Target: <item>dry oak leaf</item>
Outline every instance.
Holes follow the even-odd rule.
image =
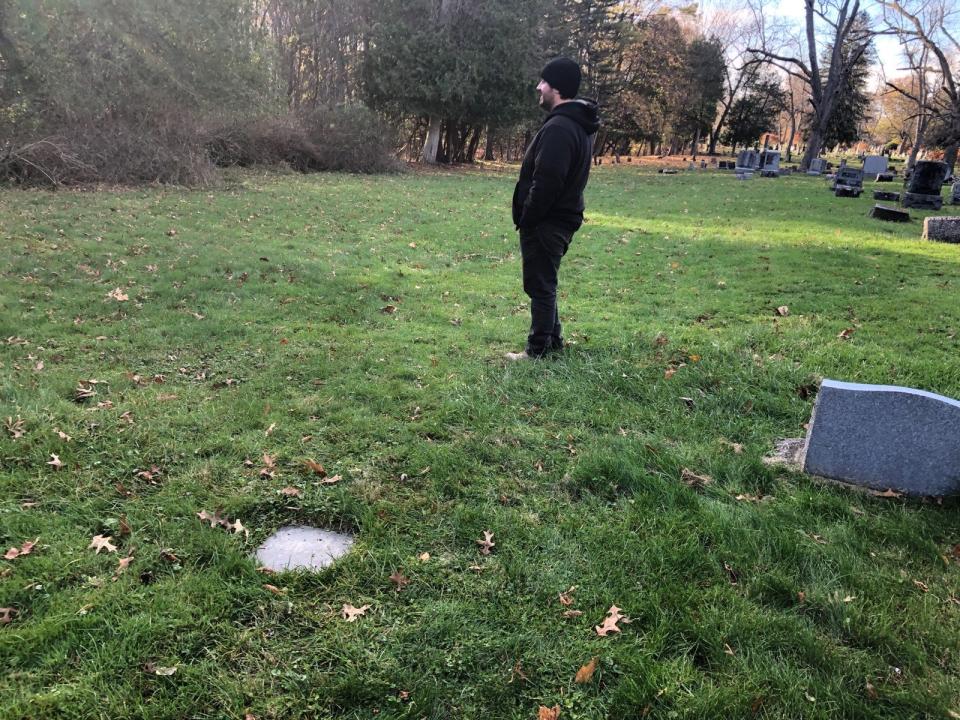
[[[241,521],[238,519],[232,524],[228,524],[228,528],[235,534],[244,533],[245,537],[249,539],[249,530],[242,525]]]
[[[52,453],[50,454],[51,460],[45,464],[52,466],[56,470],[62,469],[63,463],[57,455]]]
[[[572,586],[565,592],[559,593],[558,598],[561,605],[565,607],[568,607],[572,605],[574,601],[572,594],[575,590],[577,586]]]
[[[291,486],[287,486],[278,491],[278,493],[286,497],[298,497],[302,496],[302,491],[295,487]]]
[[[870,491],[872,495],[876,497],[887,498],[901,498],[903,494],[892,489],[888,488],[887,490],[881,491]]]
[[[581,616],[584,612],[579,610],[574,610],[570,609],[572,610],[567,610],[562,613],[563,617],[570,619]]]
[[[115,300],[119,302],[128,301],[129,299],[128,295],[124,293],[120,287],[114,288],[114,290],[107,294],[107,298]]]
[[[713,478],[708,475],[699,475],[695,473],[687,468],[683,468],[681,474],[681,479],[683,483],[692,488],[698,489],[710,484],[713,482]]]
[[[202,510],[196,514],[201,521],[208,521],[211,527],[215,527],[220,526],[226,529],[230,529],[232,526],[227,519],[222,516],[220,516],[218,512],[210,513],[204,510]]]
[[[736,454],[743,454],[744,447],[742,444],[723,439],[720,440],[721,445],[727,446]]]
[[[7,624],[13,622],[13,616],[18,612],[15,608],[9,607],[0,608],[0,624]]]
[[[544,706],[539,706],[537,720],[558,720],[560,716],[560,705],[556,705],[551,708]]]
[[[321,477],[326,477],[327,472],[322,464],[315,461],[311,459],[307,459],[304,463],[307,468],[313,472]]]
[[[342,479],[341,475],[337,474],[337,475],[322,478],[319,482],[319,484],[324,485],[332,485],[338,482]]]
[[[77,402],[81,402],[91,398],[97,394],[93,386],[95,384],[90,381],[79,381],[76,389],[75,390],[75,399]]]
[[[394,571],[389,577],[389,580],[396,585],[396,591],[399,592],[407,585],[411,582],[410,580],[398,571]]]
[[[836,337],[842,340],[849,340],[856,331],[856,328],[850,327],[841,331]]]
[[[367,610],[370,609],[370,605],[366,604],[358,608],[346,602],[342,607],[340,614],[342,618],[349,622],[355,622],[359,617],[364,616]]]
[[[95,549],[97,555],[101,550],[105,550],[108,552],[117,552],[117,547],[112,544],[109,536],[97,535],[93,537],[88,549]]]
[[[122,558],[118,558],[118,567],[113,576],[113,580],[116,580],[122,572],[123,572],[127,569],[134,559],[132,552],[131,554],[126,557]]]
[[[629,619],[621,613],[621,609],[614,605],[607,611],[607,616],[601,625],[595,626],[595,631],[599,636],[604,637],[614,632],[618,633],[622,631],[617,625],[618,622],[630,623]]]
[[[591,681],[597,666],[598,658],[595,656],[586,664],[579,669],[574,678],[574,682],[578,684],[584,684]]]
[[[265,436],[269,436],[273,433],[276,428],[276,423],[272,423],[265,432]]]
[[[18,557],[31,554],[31,553],[39,540],[39,536],[33,541],[25,541],[21,544],[20,548],[12,547],[5,553],[4,558],[8,560],[12,560]]]
[[[790,315],[790,311],[788,306],[783,305],[776,308],[776,313],[778,316],[785,317]]]
[[[262,587],[272,593],[276,595],[281,595],[284,591],[274,585],[270,584],[263,584]]]
[[[418,560],[422,562],[428,562],[431,558],[431,556],[429,552],[424,552],[418,555]]]
[[[494,533],[488,531],[484,531],[484,539],[475,541],[479,546],[480,553],[484,555],[489,555],[492,548],[496,545],[493,541]]]
[[[13,440],[16,440],[23,437],[25,433],[24,425],[24,421],[18,414],[16,422],[13,418],[8,416],[5,421],[4,426],[6,430],[11,436]]]
[[[665,370],[664,375],[664,379],[670,380],[678,369],[674,367],[670,367]]]

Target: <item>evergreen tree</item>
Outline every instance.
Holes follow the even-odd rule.
[[[875,61],[875,51],[872,44],[866,50],[861,52],[859,46],[861,42],[847,39],[841,46],[845,70],[834,110],[827,125],[823,143],[825,147],[847,146],[859,141],[861,128],[868,115],[872,102],[868,89],[871,67]],[[866,13],[860,13],[855,20],[855,36],[865,34],[869,27],[869,18]],[[823,67],[828,69],[829,60],[832,55],[832,46],[827,46],[824,52]]]

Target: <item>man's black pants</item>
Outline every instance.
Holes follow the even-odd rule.
[[[533,228],[520,228],[520,241],[522,261],[523,287],[531,302],[531,324],[526,346],[527,355],[540,357],[547,353],[563,348],[562,330],[557,307],[558,272],[562,257],[566,254],[574,232],[547,224],[541,224]]]

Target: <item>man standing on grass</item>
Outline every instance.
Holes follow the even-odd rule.
[[[594,136],[600,125],[597,103],[576,97],[581,79],[580,67],[573,60],[561,57],[551,61],[543,68],[537,89],[541,108],[549,114],[526,151],[513,197],[513,219],[520,235],[523,287],[531,302],[531,324],[525,351],[506,354],[508,361],[539,358],[564,348],[557,306],[558,269],[574,234],[582,224],[584,207],[583,191],[586,185],[592,158]]]

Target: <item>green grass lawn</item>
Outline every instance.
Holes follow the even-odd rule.
[[[960,398],[960,247],[919,241],[921,212],[906,226],[866,218],[872,199],[834,199],[821,179],[802,176],[744,182],[714,171],[665,176],[624,164],[596,169],[588,191],[588,218],[561,267],[561,313],[571,348],[555,360],[506,366],[500,355],[523,347],[528,321],[517,239],[509,218],[513,171],[435,173],[382,177],[237,174],[216,191],[0,192],[0,437],[0,539],[4,550],[40,538],[32,553],[0,562],[0,607],[12,608],[0,630],[0,718],[27,718],[536,718],[541,705],[573,718],[957,718],[960,709],[960,522],[956,504],[882,499],[822,484],[761,462],[779,438],[803,436],[819,378],[907,385]],[[264,575],[250,554],[275,529],[294,523],[355,531],[355,550],[323,573]],[[614,604],[632,621],[604,638],[593,631]],[[250,537],[200,523],[203,509],[242,522]],[[310,459],[343,479],[330,485],[304,464]],[[116,554],[87,548],[95,535],[110,535]],[[353,623],[340,618],[345,603],[371,607]],[[595,656],[596,672],[583,684],[573,676]],[[713,479],[700,489],[682,481],[690,472]],[[492,554],[479,553],[484,530],[495,534]],[[388,577],[397,571],[410,581],[399,592]],[[78,401],[80,381],[97,394]]]

